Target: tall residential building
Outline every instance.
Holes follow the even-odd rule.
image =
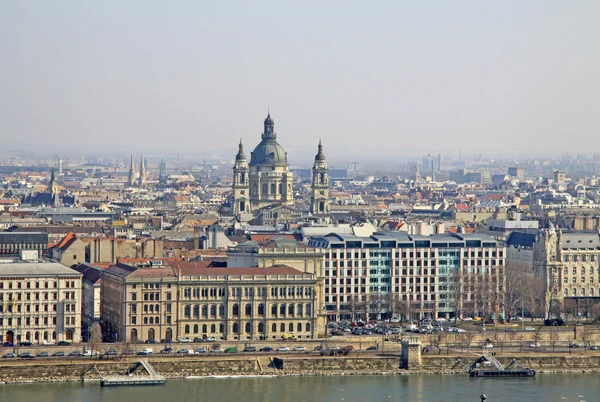
[[[264,130],[261,136],[262,140],[251,153],[248,176],[250,208],[254,210],[274,204],[293,206],[294,202],[294,196],[292,187],[293,175],[289,168],[286,152],[277,141],[277,136],[274,130],[274,122],[269,113],[264,122]],[[234,199],[234,205],[239,203],[241,201]]]
[[[166,179],[167,175],[167,165],[165,159],[162,159],[159,163],[159,181],[163,181]]]
[[[325,250],[324,285],[324,305],[331,319],[352,319],[358,316],[366,319],[365,310],[371,318],[395,315],[410,316],[414,319],[425,317],[448,317],[489,313],[492,308],[490,295],[501,288],[505,267],[505,249],[489,236],[474,234],[442,234],[426,236],[410,235],[404,232],[379,232],[369,237],[333,234],[311,239],[308,245]],[[397,314],[396,310],[404,310],[404,314]]]
[[[147,174],[143,152],[141,153],[140,166],[139,186],[142,187],[146,185]]]
[[[312,171],[311,199],[310,204],[310,212],[313,214],[327,214],[329,211],[329,179],[327,163],[324,155],[321,141],[319,141],[318,152],[316,155]]]
[[[14,343],[27,341],[34,343],[67,341],[76,343],[80,342],[81,326],[82,275],[75,271],[58,263],[36,262],[0,263],[0,332],[4,341]]]
[[[241,138],[240,141],[233,169],[233,181],[232,186],[234,203],[233,208],[234,214],[246,213],[251,211],[250,192],[249,169]]]
[[[130,162],[129,172],[128,177],[128,182],[129,186],[133,186],[135,185],[135,181],[136,175],[135,166],[134,162],[133,153],[131,153]]]

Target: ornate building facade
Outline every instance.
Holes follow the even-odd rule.
[[[286,152],[277,141],[277,136],[274,130],[274,122],[269,113],[264,122],[264,130],[261,136],[262,140],[251,153],[250,163],[246,165],[246,160],[241,143],[234,167],[234,213],[246,212],[274,204],[287,205],[293,206],[294,201],[292,185],[293,177],[288,165]]]

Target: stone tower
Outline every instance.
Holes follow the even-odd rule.
[[[140,167],[139,186],[142,187],[146,185],[146,178],[147,174],[145,164],[143,151],[141,154]]]
[[[320,140],[312,171],[311,199],[310,206],[310,212],[313,214],[325,214],[329,213],[329,182],[327,162],[323,153],[322,144]]]
[[[131,153],[130,165],[129,169],[128,182],[129,186],[134,186],[135,182],[135,176],[136,174],[134,162],[133,153]]]
[[[251,211],[251,206],[249,200],[249,191],[250,187],[249,176],[249,168],[243,148],[242,140],[240,139],[238,151],[233,169],[233,182],[232,186],[233,194],[233,208],[234,214],[246,213]]]

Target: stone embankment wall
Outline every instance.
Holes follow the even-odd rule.
[[[506,367],[515,359],[518,367],[528,367],[540,372],[559,372],[582,371],[600,371],[600,355],[576,356],[565,355],[559,356],[546,355],[534,356],[496,356],[496,359]],[[463,365],[458,362],[459,358],[464,365],[470,366],[479,356],[470,355],[472,356],[455,357],[439,355],[422,355],[422,361],[423,369],[432,372],[457,371],[465,370]]]

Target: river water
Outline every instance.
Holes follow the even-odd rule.
[[[492,379],[453,375],[360,376],[252,378],[186,379],[168,380],[165,386],[101,388],[99,383],[79,383],[13,384],[0,386],[0,401],[21,402],[91,402],[98,401],[121,402],[176,402],[183,401],[222,402],[356,402],[385,401],[428,402],[451,401],[479,402],[481,393],[486,395],[488,401],[541,401],[600,402],[600,374],[539,374],[534,378],[506,378]]]

